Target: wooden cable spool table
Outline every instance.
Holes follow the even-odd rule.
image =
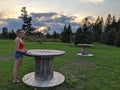
[[[93,45],[90,44],[78,44],[79,47],[81,47],[81,53],[76,54],[78,55],[85,56],[93,56],[93,54],[90,54],[88,49]]]
[[[65,54],[65,51],[57,50],[50,50],[38,49],[34,49],[32,50],[28,50],[26,54],[26,55],[31,57],[35,57],[35,72],[32,72],[25,75],[22,79],[23,82],[28,85],[36,87],[51,87],[59,85],[63,83],[65,79],[65,78],[61,73],[54,71],[53,72],[53,67],[54,57],[59,56],[61,56]]]

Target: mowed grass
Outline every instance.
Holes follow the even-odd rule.
[[[46,88],[49,90],[120,90],[120,48],[118,47],[105,45],[97,43],[93,44],[95,45],[89,49],[91,51],[89,52],[95,55],[92,57],[87,57],[77,56],[77,53],[81,51],[81,48],[77,47],[73,44],[68,44],[57,42],[41,42],[43,43],[35,42],[30,42],[26,41],[25,44],[26,49],[53,49],[62,50],[66,51],[66,54],[60,57],[56,57],[54,60],[54,70],[59,72],[63,74],[64,75],[66,79],[64,83],[56,87],[50,88]],[[34,90],[34,87],[29,86],[27,85],[22,82],[19,84],[13,84],[12,81],[12,73],[14,62],[13,54],[14,50],[14,41],[10,40],[0,40],[0,90]],[[22,79],[22,77],[26,74],[34,71],[34,58],[25,56],[23,62],[19,71],[20,78]],[[39,88],[40,90],[44,90],[44,88]]]

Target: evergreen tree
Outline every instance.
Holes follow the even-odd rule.
[[[46,35],[47,38],[51,38],[51,36],[48,32]]]
[[[116,29],[117,25],[116,19],[114,15],[113,17],[111,25],[112,30],[113,28]]]
[[[102,16],[100,20],[100,18],[99,15],[95,23],[93,30],[93,39],[95,42],[99,42],[101,37],[103,26],[103,20]]]
[[[116,27],[117,27],[117,22],[116,22],[116,19],[114,15],[112,19],[110,15],[108,15],[108,19],[107,19],[109,21],[109,24],[107,24],[107,27],[105,31],[106,31],[105,33],[106,33],[106,36],[105,36],[105,42],[106,42],[106,44],[108,44],[108,45],[114,45],[115,42],[115,38],[117,34],[116,33],[117,33]],[[108,28],[110,29],[108,30]],[[107,31],[106,30],[107,30]]]
[[[120,17],[117,22],[116,29],[117,33],[120,29]]]
[[[64,44],[66,41],[66,37],[65,39],[66,33],[66,26],[65,24],[64,29],[61,34],[61,40]]]
[[[105,41],[106,34],[107,33],[103,32],[102,31],[101,38],[100,42],[105,44],[106,40]]]
[[[115,38],[115,42],[114,43],[115,45],[120,47],[120,30],[116,33]]]
[[[83,27],[82,28],[80,27],[77,31],[75,35],[75,42],[76,46],[78,44],[88,44],[92,43],[92,36],[91,29],[91,25],[87,18],[86,17],[83,21]]]
[[[116,32],[115,28],[111,29],[111,30],[107,32],[105,36],[107,37],[105,37],[106,39],[105,38],[106,41],[105,40],[106,43],[106,44],[110,45],[114,45],[115,36]]]
[[[120,18],[119,18],[117,23],[116,28],[115,41],[114,43],[115,45],[120,47]]]
[[[66,42],[69,43],[71,42],[71,38],[72,34],[70,23],[68,27],[66,30],[67,30],[66,33],[66,40],[67,38]]]
[[[105,27],[105,32],[106,34],[109,30],[110,32],[112,20],[111,14],[109,14],[106,20]]]
[[[81,27],[79,28],[78,28],[75,34],[75,42],[74,42],[77,47],[77,44],[84,43],[83,39],[84,41],[84,35],[82,31],[83,31]]]
[[[88,44],[92,43],[92,34],[90,30],[90,27],[85,24],[83,26],[83,37],[84,37],[82,41],[84,42],[81,44],[86,44],[84,43]]]
[[[109,45],[114,45],[115,36],[116,32],[116,20],[114,15],[113,19],[110,14],[109,14],[106,20],[105,30],[104,34],[105,32],[104,36],[105,34],[104,38],[105,36],[104,40],[105,38],[105,43]]]
[[[65,24],[64,29],[61,34],[61,41],[65,43],[70,43],[71,39],[72,32],[70,24],[69,23],[68,29]]]
[[[55,39],[59,38],[59,34],[55,33],[57,32],[55,30],[52,36],[54,40]]]

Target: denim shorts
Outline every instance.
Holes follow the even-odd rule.
[[[22,60],[23,58],[23,53],[19,52],[20,51],[16,51],[15,50],[14,55],[15,60]]]

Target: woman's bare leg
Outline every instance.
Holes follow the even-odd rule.
[[[15,60],[15,62],[13,72],[13,81],[17,81],[18,71],[22,62],[22,60]]]

